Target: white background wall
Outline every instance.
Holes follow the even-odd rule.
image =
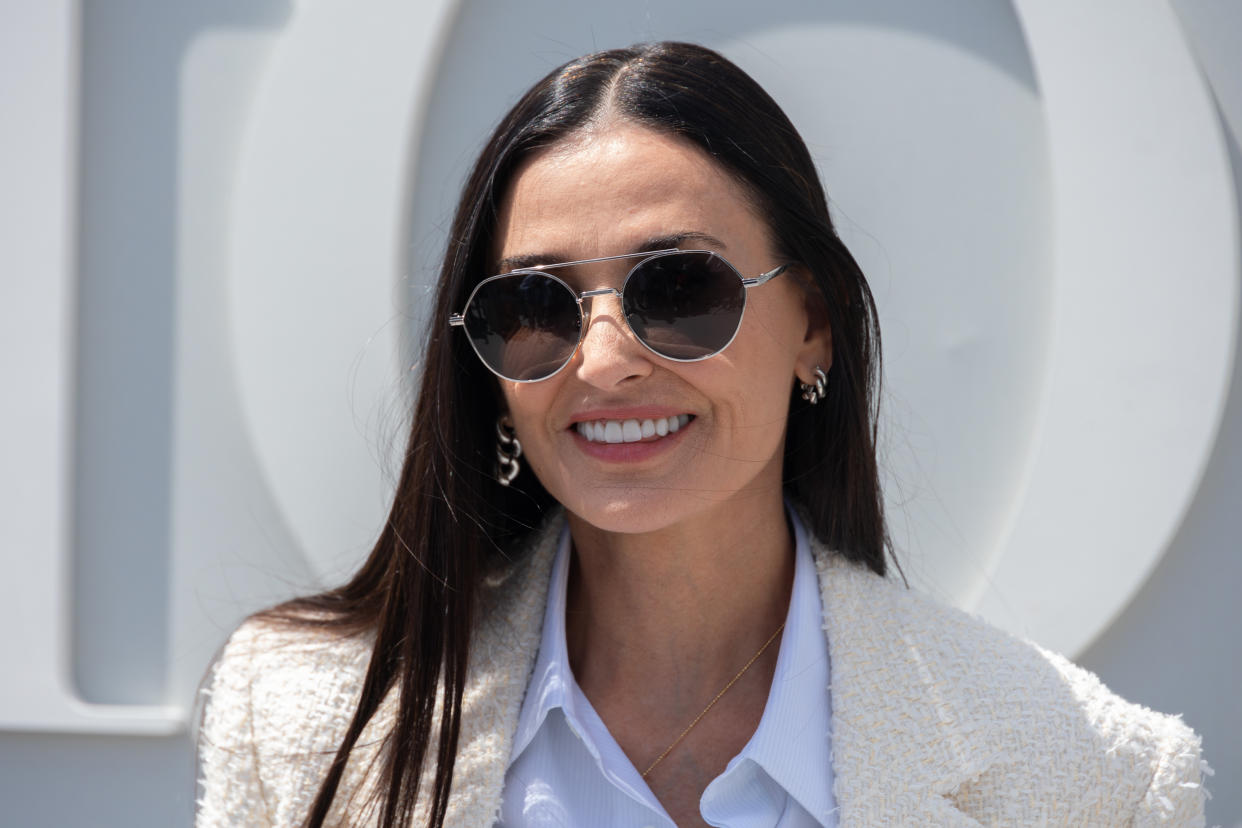
[[[1242,388],[1236,331],[1239,308],[1238,206],[1242,201],[1242,6],[1207,0],[1071,3],[799,2],[628,7],[495,2],[338,4],[253,0],[173,5],[151,1],[10,3],[0,4],[0,255],[0,370],[7,390],[0,419],[0,658],[13,669],[0,691],[0,825],[188,825],[194,772],[187,732],[195,684],[224,635],[247,611],[338,579],[364,554],[381,521],[403,421],[423,305],[457,187],[486,130],[521,89],[562,60],[593,48],[668,37],[704,41],[742,63],[785,105],[819,161],[840,225],[878,293],[886,341],[885,481],[899,554],[920,586],[1074,655],[1126,698],[1187,718],[1216,769],[1208,824],[1242,825],[1242,654],[1235,594],[1241,581]]]

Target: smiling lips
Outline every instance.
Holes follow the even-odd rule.
[[[575,426],[578,433],[590,442],[616,444],[656,440],[676,432],[689,423],[692,418],[688,413],[656,418],[614,420],[606,419],[578,422]]]

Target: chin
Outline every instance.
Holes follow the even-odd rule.
[[[581,520],[601,531],[622,534],[641,534],[661,530],[689,516],[693,510],[684,507],[690,504],[678,504],[674,501],[691,497],[687,494],[660,490],[640,490],[634,491],[617,491],[616,496],[607,499],[594,497],[582,498],[568,498],[569,502],[562,501],[568,511]]]

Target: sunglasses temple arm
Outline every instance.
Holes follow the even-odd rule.
[[[464,326],[464,314],[451,314],[449,317],[448,322],[450,326]]]
[[[745,288],[749,288],[759,286],[780,275],[792,266],[791,264],[784,264],[777,267],[772,270],[753,278],[743,278],[742,283]]]

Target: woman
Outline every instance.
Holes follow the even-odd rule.
[[[201,737],[204,786],[201,825],[602,825],[1137,824],[1202,821],[1198,739],[1180,722],[1122,702],[1076,666],[886,581],[886,541],[874,453],[879,328],[864,276],[835,234],[812,160],[786,116],[752,80],[717,54],[697,46],[669,43],[592,54],[557,69],[528,92],[496,129],[467,182],[450,235],[405,466],[386,528],[368,560],[346,586],[266,611],[235,632],[215,668]]]

